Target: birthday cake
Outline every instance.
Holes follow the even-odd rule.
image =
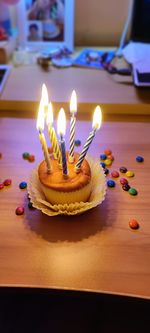
[[[92,184],[91,179],[91,169],[89,163],[85,158],[82,164],[78,174],[75,170],[75,165],[80,155],[76,153],[74,155],[74,163],[67,163],[68,172],[68,176],[64,177],[57,160],[51,158],[52,171],[49,175],[47,172],[47,165],[44,159],[40,164],[38,170],[38,174],[40,182],[40,185],[43,191],[48,202],[52,204],[68,204],[76,202],[87,202],[90,196]]]

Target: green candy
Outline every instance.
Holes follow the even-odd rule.
[[[138,194],[138,191],[134,188],[130,188],[128,192],[129,192],[129,194],[134,196]]]
[[[28,158],[30,154],[28,152],[24,152],[22,155],[23,159],[28,159]]]

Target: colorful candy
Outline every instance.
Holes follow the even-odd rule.
[[[19,186],[20,189],[24,189],[27,188],[27,183],[24,181],[20,183]]]
[[[107,186],[113,188],[111,187],[115,187],[115,185],[116,185],[114,180],[108,180],[107,182]]]
[[[141,156],[137,156],[136,159],[136,161],[140,163],[144,161],[144,158]]]
[[[130,188],[129,190],[129,194],[133,196],[135,196],[139,193],[138,192],[135,188]]]
[[[30,162],[34,162],[35,160],[35,156],[33,155],[29,155],[28,160]]]
[[[107,159],[107,155],[105,154],[101,154],[100,157],[101,160],[106,160]]]
[[[23,215],[24,213],[24,208],[22,207],[17,207],[15,212],[17,216],[18,215]]]
[[[28,158],[30,154],[28,152],[24,152],[22,155],[23,159],[28,159]]]
[[[105,165],[107,166],[111,166],[112,162],[111,160],[107,158],[105,161]]]
[[[1,191],[4,187],[4,184],[2,183],[0,183],[0,189]]]
[[[108,168],[104,168],[104,173],[105,175],[109,174],[109,169]]]
[[[8,186],[11,185],[12,181],[11,179],[7,179],[3,182],[4,186]]]
[[[2,157],[2,153],[0,153],[0,160]]]
[[[104,162],[100,162],[100,164],[102,167],[103,168],[107,167],[106,166]]]
[[[76,141],[75,139],[75,146],[81,146],[81,142],[78,138]]]
[[[130,187],[130,185],[128,184],[124,184],[123,186],[122,184],[122,189],[125,191],[129,191]]]
[[[127,168],[123,166],[121,167],[120,167],[119,171],[122,173],[126,173],[127,172]]]
[[[31,209],[33,209],[34,208],[32,203],[31,200],[28,204],[28,208]]]
[[[127,177],[134,177],[134,172],[132,171],[127,171],[126,174]]]
[[[135,219],[131,219],[129,222],[129,224],[130,228],[135,230],[138,229],[139,229],[139,224],[137,220]]]
[[[125,178],[120,178],[120,182],[122,186],[123,185],[128,184],[128,180]]]
[[[109,149],[105,149],[104,153],[107,155],[107,156],[112,154],[112,151]]]
[[[114,178],[118,178],[119,176],[119,172],[115,170],[111,172],[111,176]]]

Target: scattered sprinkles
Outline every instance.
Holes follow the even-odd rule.
[[[0,183],[0,189],[1,191],[4,187],[4,184],[2,183]]]
[[[124,184],[123,186],[122,184],[122,189],[125,191],[129,191],[130,187],[130,185],[128,184]]]
[[[128,184],[128,180],[125,178],[120,178],[120,184],[123,185]]]
[[[137,156],[136,159],[136,161],[140,163],[144,161],[144,158],[141,156]]]
[[[134,172],[132,171],[127,171],[126,174],[127,177],[134,177]]]
[[[28,160],[30,162],[34,162],[35,160],[35,156],[32,154],[27,153],[29,152],[24,152],[22,155],[23,159]]]
[[[129,190],[129,194],[133,196],[135,196],[139,193],[138,192],[135,188],[130,188]]]
[[[4,180],[3,184],[5,185],[3,186],[7,186],[11,185],[12,181],[11,179],[6,179],[7,180]]]
[[[24,208],[22,207],[17,207],[15,212],[17,216],[18,215],[23,215],[24,213]]]
[[[119,172],[115,170],[111,172],[111,176],[114,178],[118,178],[119,176]]]
[[[135,230],[139,229],[140,226],[139,225],[138,221],[135,219],[131,219],[129,222],[129,226],[130,228]]]
[[[119,171],[122,173],[126,173],[127,172],[127,168],[123,166],[121,167],[120,167]]]
[[[110,179],[110,180],[107,181],[107,186],[112,188],[113,186],[114,188],[116,184],[115,181]]]
[[[81,146],[81,142],[78,138],[76,141],[75,139],[75,146]]]
[[[24,181],[20,183],[19,186],[20,189],[26,189],[27,187],[27,183]]]

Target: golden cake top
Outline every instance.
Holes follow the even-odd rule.
[[[74,155],[75,159],[74,163],[71,163],[67,162],[68,172],[68,176],[66,179],[63,175],[62,171],[59,166],[58,161],[54,159],[51,159],[52,169],[52,173],[50,174],[47,173],[47,166],[45,161],[42,161],[39,166],[38,171],[40,182],[47,187],[58,191],[69,192],[81,189],[82,188],[90,182],[91,178],[91,170],[88,162],[85,158],[81,166],[80,172],[78,173],[75,172],[75,164],[76,164],[79,157],[79,153],[75,153]]]

